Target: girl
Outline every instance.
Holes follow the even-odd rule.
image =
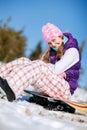
[[[29,59],[25,58],[20,58],[7,64],[0,66],[0,82],[1,92],[5,92],[4,93],[9,101],[12,101],[17,98],[22,93],[24,89],[29,89],[27,88],[31,85],[34,87],[35,91],[41,92],[51,97],[56,98],[68,99],[74,92],[74,91],[77,87],[77,82],[79,77],[80,61],[81,60],[78,45],[77,40],[73,38],[71,34],[67,33],[63,34],[61,30],[56,26],[53,24],[49,23],[45,25],[44,25],[42,29],[44,40],[48,43],[49,47],[48,51],[46,53],[41,60],[30,61]],[[67,37],[67,41],[64,45],[64,37]]]
[[[74,39],[70,33],[62,33],[60,29],[54,25],[49,23],[43,27],[42,30],[45,41],[47,42],[50,48],[48,50],[43,56],[43,58],[42,58],[44,62],[54,64],[54,69],[57,73],[58,74],[59,74],[64,77],[67,82],[68,80],[68,82],[70,86],[70,90],[71,94],[73,94],[78,85],[79,72],[81,65],[81,57],[79,49],[77,40],[75,38]]]

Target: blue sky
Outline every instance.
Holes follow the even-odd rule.
[[[15,29],[15,30],[19,30],[23,28],[24,28],[24,34],[27,38],[27,45],[26,56],[30,56],[29,55],[31,52],[31,50],[34,50],[37,44],[40,40],[43,42],[42,46],[44,51],[47,47],[47,45],[44,41],[42,35],[41,29],[44,24],[48,22],[54,23],[55,24],[64,32],[68,31],[72,33],[74,37],[76,37],[80,45],[84,38],[87,38],[87,0],[0,0],[0,20],[2,20],[4,24],[7,18],[11,16],[12,18],[11,23],[10,21],[9,26]],[[87,86],[87,81],[86,83],[87,75],[87,50],[87,42],[83,51],[82,58],[82,66],[84,70],[84,74],[81,78],[80,84],[82,87]]]

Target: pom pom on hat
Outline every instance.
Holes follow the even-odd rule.
[[[62,36],[63,34],[61,30],[56,26],[54,24],[48,23],[42,27],[42,31],[44,40],[48,43],[49,42],[54,39],[58,37],[58,36]]]

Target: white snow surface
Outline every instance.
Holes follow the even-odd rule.
[[[30,103],[26,101],[9,102],[2,99],[0,99],[0,129],[3,130],[50,130],[48,129],[53,130],[87,130],[87,112],[85,112],[77,110],[75,114],[68,113],[59,111],[52,111],[44,109],[42,106],[34,104],[35,103]],[[71,100],[78,101],[82,101],[87,103],[87,91],[86,91],[83,89],[78,88],[73,96],[72,96]]]

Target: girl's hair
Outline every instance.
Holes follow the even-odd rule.
[[[56,55],[56,58],[59,59],[63,56],[64,43],[63,41],[61,46],[60,46]],[[50,47],[48,50],[44,55],[42,59],[45,63],[50,63]],[[63,39],[63,35],[61,38]]]

